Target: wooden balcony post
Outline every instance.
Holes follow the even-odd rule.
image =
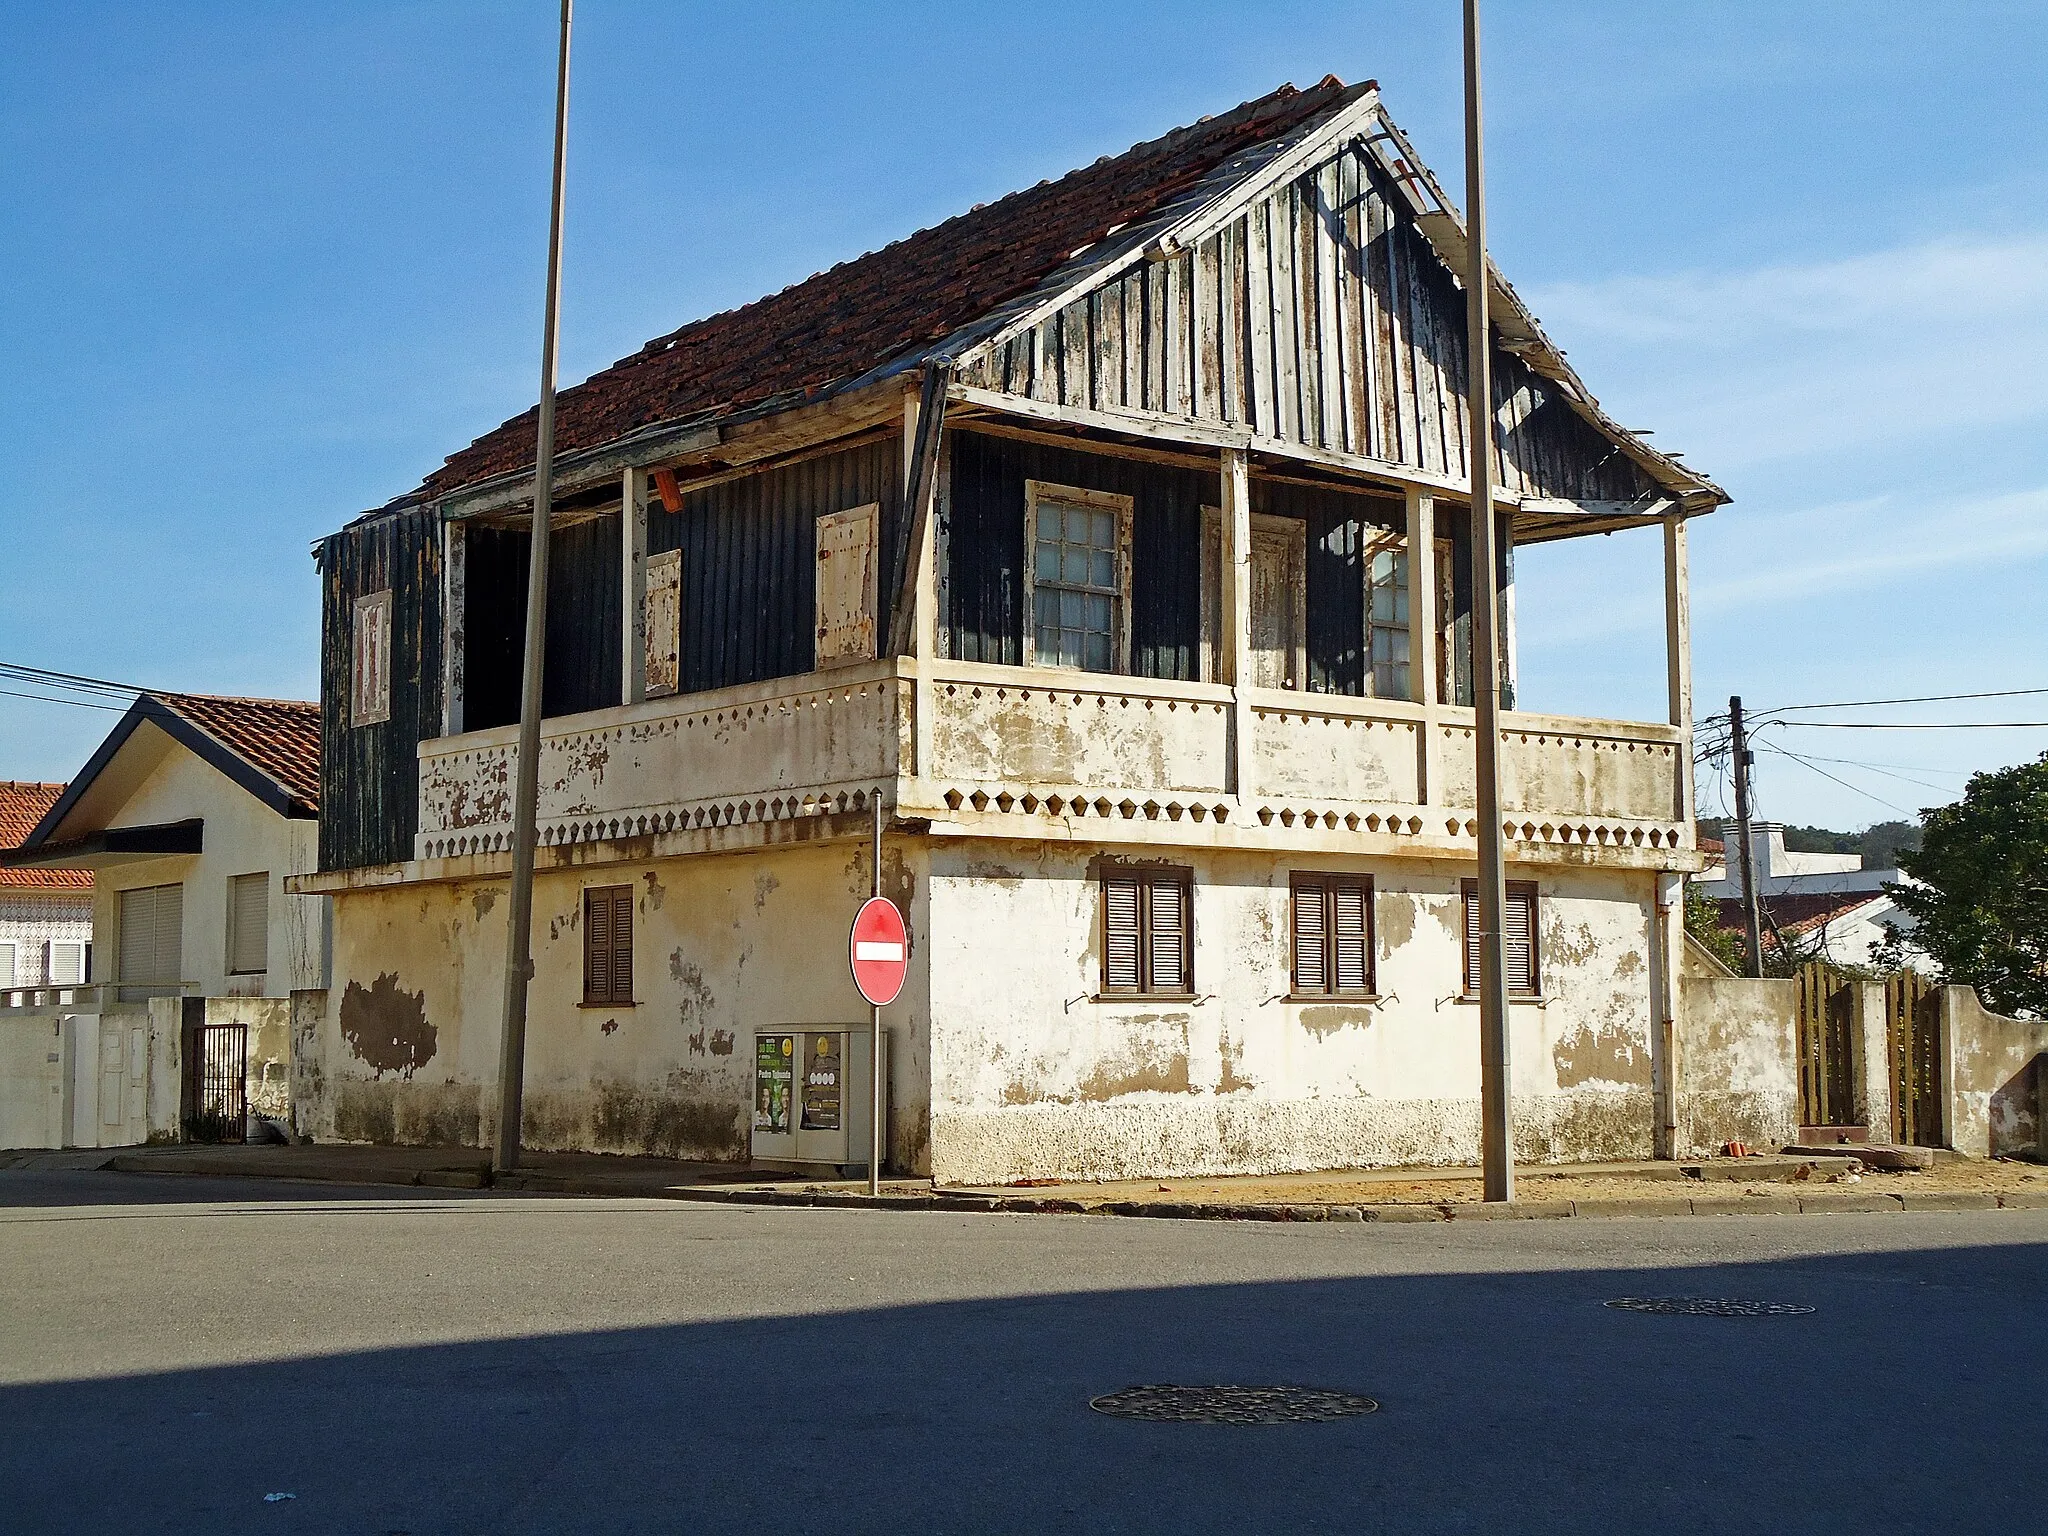
[[[1413,486],[1406,492],[1410,699],[1424,709],[1417,747],[1418,803],[1430,804],[1437,793],[1440,778],[1438,733],[1435,718],[1437,692],[1438,616],[1435,611],[1436,597],[1434,496]]]
[[[923,778],[931,773],[934,695],[932,674],[937,653],[936,531],[933,527],[939,476],[932,475],[922,504],[904,506],[905,521],[922,525],[922,536],[912,538],[916,559],[910,641],[916,669],[913,692],[912,773]],[[913,463],[921,420],[921,377],[912,375],[904,390],[903,461],[906,468]]]
[[[466,523],[459,521],[442,522],[442,702],[442,735],[458,735],[465,730],[466,594]]]
[[[1222,448],[1222,616],[1221,653],[1217,659],[1218,678],[1233,688],[1231,771],[1230,791],[1242,797],[1250,790],[1250,709],[1243,690],[1250,676],[1251,628],[1251,520],[1248,459],[1244,449]]]
[[[1689,582],[1687,535],[1683,517],[1675,514],[1664,518],[1666,635],[1669,723],[1680,731],[1673,816],[1682,826],[1691,824],[1694,797],[1692,753],[1693,714],[1690,645]]]
[[[623,473],[621,547],[622,569],[622,703],[634,704],[646,698],[646,581],[648,513],[646,472],[631,466]]]

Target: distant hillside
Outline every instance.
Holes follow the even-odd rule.
[[[1785,841],[1788,850],[1798,852],[1861,854],[1864,869],[1895,868],[1900,850],[1917,850],[1920,845],[1920,828],[1902,820],[1879,822],[1859,832],[1840,832],[1822,828],[1786,826]],[[1723,828],[1729,825],[1720,818],[1705,818],[1698,823],[1700,836],[1726,840]]]

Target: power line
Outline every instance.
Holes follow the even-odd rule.
[[[1786,705],[1759,712],[1760,717],[1769,717],[1787,713],[1826,709],[1878,707],[1924,702],[1939,702],[2048,695],[2048,687],[1908,697],[1886,699]]]
[[[83,699],[70,699],[18,692],[11,690],[0,690],[0,697],[10,697],[33,701],[120,713],[125,712],[122,706],[95,702]]]
[[[1763,749],[1796,762],[1836,784],[1903,815],[1910,816],[1915,814],[1906,808],[1886,800],[1826,771],[1800,755],[1769,744],[1762,744]]]
[[[2048,729],[2048,721],[1960,722],[1862,722],[1773,720],[1765,723],[1784,728],[1857,729],[1864,730],[1939,730],[1962,729]]]

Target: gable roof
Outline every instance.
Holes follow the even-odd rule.
[[[316,703],[159,692],[140,694],[78,775],[51,804],[19,846],[23,852],[52,845],[66,818],[141,726],[149,722],[232,780],[276,813],[289,819],[317,819],[319,806],[320,706]]]
[[[1306,91],[1285,84],[1269,95],[970,211],[740,308],[686,324],[557,396],[557,453],[596,447],[654,423],[718,414],[787,396],[791,403],[919,353],[1035,289],[1082,250],[1176,202],[1234,157],[1323,122],[1376,86],[1347,86],[1331,75]],[[537,412],[530,408],[454,455],[422,484],[415,498],[438,497],[489,476],[531,468]]]
[[[0,852],[21,845],[66,789],[65,784],[23,781],[0,781]],[[54,868],[0,869],[0,889],[90,890],[94,882],[90,870]]]
[[[1759,902],[1782,933],[1804,934],[1851,915],[1867,905],[1892,902],[1890,894],[1882,889],[1840,892],[1790,892],[1758,896]],[[1716,924],[1724,931],[1740,933],[1744,927],[1743,903],[1739,897],[1716,898]]]

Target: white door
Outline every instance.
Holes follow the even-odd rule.
[[[1251,520],[1250,601],[1250,651],[1245,686],[1276,689],[1306,687],[1305,522],[1255,513]],[[1222,516],[1217,508],[1205,506],[1201,561],[1202,680],[1217,680],[1222,639]]]
[[[99,1145],[116,1144],[125,1139],[126,1106],[126,1032],[119,1025],[103,1020],[99,1033],[99,1108],[97,1141]]]
[[[74,1147],[93,1147],[99,1145],[100,1019],[93,1015],[74,1015],[65,1020],[66,1073],[70,1084],[70,1112],[63,1145]]]

